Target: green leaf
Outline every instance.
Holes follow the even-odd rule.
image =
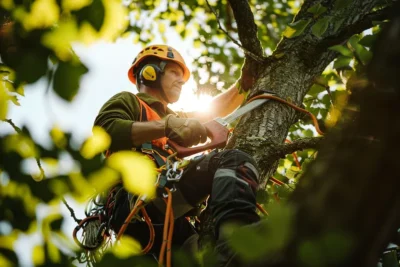
[[[336,60],[335,60],[333,68],[338,69],[346,67],[348,67],[350,63],[353,58],[351,57],[343,56],[338,57]]]
[[[327,10],[328,9],[319,3],[318,3],[307,9],[308,12],[313,14],[315,18],[319,16]]]
[[[0,248],[0,255],[4,257],[11,265],[9,266],[18,266],[19,264],[18,257],[14,251],[7,248]]]
[[[327,89],[321,85],[317,84],[314,83],[310,89],[307,93],[308,94],[312,96],[318,96],[316,95],[323,91]]]
[[[19,86],[21,81],[23,82],[32,83],[36,82],[40,78],[46,73],[47,69],[48,59],[47,55],[40,53],[38,48],[38,50],[32,50],[20,56],[23,58],[23,62],[22,62],[15,67],[17,79],[16,78],[15,86]]]
[[[293,209],[288,205],[284,205],[283,203],[280,205],[269,205],[268,210],[270,214],[267,222],[266,220],[262,221],[255,227],[241,227],[239,228],[227,225],[223,227],[221,233],[230,234],[228,241],[232,248],[236,252],[245,260],[249,260],[260,259],[260,257],[272,255],[281,249],[288,241],[292,233]]]
[[[61,229],[62,224],[64,219],[65,218],[61,217],[51,221],[50,223],[50,227],[52,231],[60,231]]]
[[[329,47],[329,49],[340,53],[342,55],[348,57],[352,57],[353,55],[353,54],[350,49],[349,49],[346,47],[342,45],[334,45],[336,46]]]
[[[327,29],[329,25],[329,23],[332,18],[330,15],[319,20],[313,25],[311,29],[313,34],[317,37],[319,38],[324,34]]]
[[[75,12],[73,12],[77,17],[78,23],[80,24],[84,21],[90,22],[89,23],[98,31],[100,30],[103,24],[105,15],[105,8],[102,0],[94,0],[90,5],[83,8]]]
[[[367,35],[363,37],[359,42],[359,44],[364,46],[367,47],[371,48],[373,45],[377,37],[377,35]]]
[[[242,257],[246,260],[254,260],[263,256],[266,252],[266,246],[264,246],[265,242],[265,237],[257,233],[252,229],[247,227],[243,227],[243,228],[236,230],[231,236],[230,244],[234,250]],[[221,228],[222,232],[225,232],[229,226],[225,226],[227,227]]]
[[[279,205],[277,204],[273,205],[269,205],[268,210],[270,215],[268,219],[268,224],[270,232],[264,238],[264,244],[273,246],[270,248],[271,252],[275,252],[283,248],[293,234],[293,227],[292,229],[294,211],[291,205],[286,204],[282,203]],[[265,238],[269,238],[269,242],[267,243],[266,242]],[[285,187],[280,187],[283,189]]]
[[[333,22],[334,26],[333,29],[333,33],[336,33],[344,21],[343,17],[342,19],[337,19]]]
[[[359,60],[361,60],[361,62],[364,66],[365,65],[369,62],[372,57],[372,52],[368,51],[366,48],[359,44],[360,39],[359,35],[353,35],[349,40],[348,42],[350,45],[354,50]]]
[[[343,232],[335,231],[331,231],[326,233],[322,236],[320,241],[321,247],[324,247],[324,254],[327,260],[331,263],[337,264],[337,267],[341,265],[343,259],[346,259],[351,252],[354,245],[354,240],[347,234]]]
[[[88,69],[81,63],[64,62],[60,62],[58,67],[54,74],[54,78],[53,89],[59,96],[68,101],[72,101],[79,89],[79,83],[80,79],[83,74],[87,73]]]
[[[14,198],[7,196],[2,198],[2,204],[3,206],[0,212],[0,215],[3,221],[7,221],[12,225],[14,229],[18,229],[24,231],[28,231],[29,227],[34,215],[27,212],[26,206],[23,199],[18,197]],[[23,185],[27,186],[26,184]]]
[[[300,263],[304,264],[304,266],[313,267],[320,267],[324,266],[325,263],[323,255],[324,255],[324,252],[317,242],[310,241],[306,241],[302,242],[298,248],[297,256]]]
[[[265,190],[260,190],[258,191],[257,191],[256,195],[257,203],[264,204],[268,203],[269,197],[268,192]]]
[[[20,106],[19,100],[18,100],[17,96],[9,96],[11,101],[12,101],[14,105],[19,106]]]
[[[305,29],[311,21],[311,19],[306,19],[308,20],[300,20],[296,22],[292,23],[289,24],[283,33],[284,36],[288,38],[293,38],[298,36],[302,34]]]
[[[303,130],[302,132],[305,137],[313,137],[314,135],[313,131],[310,129],[306,129],[308,130]]]
[[[349,6],[352,2],[353,1],[345,0],[336,0],[334,6],[334,10],[336,10],[336,11],[340,9],[343,9]]]

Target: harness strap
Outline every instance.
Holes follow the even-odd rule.
[[[152,141],[151,143],[149,142],[142,144],[139,149],[144,153],[150,155],[155,161],[158,167],[165,165],[166,159],[171,153],[163,149],[166,146],[167,138],[163,137]],[[137,96],[135,95],[139,103],[140,109],[140,121],[145,121],[158,120],[162,119],[160,117],[153,109]]]

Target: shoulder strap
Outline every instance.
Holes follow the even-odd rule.
[[[137,95],[134,96],[137,98],[139,105],[140,113],[139,117],[139,121],[146,121],[148,120],[147,115],[145,104]]]
[[[166,157],[170,155],[170,153],[162,148],[166,145],[167,138],[163,137],[152,141],[147,143],[142,144],[140,148],[142,152],[151,155],[156,162],[159,167],[165,165]],[[160,116],[147,104],[137,96],[135,95],[139,103],[140,111],[140,121],[147,121],[156,120],[160,119]]]

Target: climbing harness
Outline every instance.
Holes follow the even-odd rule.
[[[163,266],[165,261],[167,267],[170,267],[172,258],[171,253],[172,240],[174,224],[174,211],[172,207],[172,202],[173,194],[176,190],[176,185],[181,179],[185,169],[191,161],[183,159],[177,157],[177,151],[174,152],[168,149],[167,138],[161,138],[144,144],[139,148],[142,153],[148,155],[156,162],[158,175],[155,186],[163,193],[159,196],[166,205],[163,232],[163,240],[158,260],[159,266]],[[93,200],[93,202],[97,207],[86,213],[86,218],[80,221],[73,231],[73,236],[76,243],[82,248],[88,251],[95,250],[104,245],[106,239],[111,237],[111,222],[119,194],[123,188],[123,184],[118,184],[111,189],[104,204],[99,201]],[[135,203],[131,205],[131,210],[116,236],[117,241],[121,238],[131,221],[139,216],[148,226],[150,235],[148,244],[143,248],[142,253],[145,254],[149,252],[154,244],[155,236],[155,231],[150,218],[146,210],[146,204],[152,201],[145,196],[139,196],[134,199],[129,200]],[[272,99],[289,106],[294,109],[308,114],[312,119],[317,132],[322,135],[323,134],[319,127],[315,116],[308,111],[298,107],[272,94],[260,95],[251,98],[248,102],[263,98]],[[156,119],[160,119],[158,115],[148,105],[138,98],[140,108],[140,121],[147,121]],[[95,234],[93,234],[89,243],[80,242],[76,236],[78,232],[88,226],[91,223],[96,223],[98,227]],[[268,216],[268,212],[257,202],[257,207],[263,215]],[[271,177],[270,180],[279,185],[283,185],[284,183],[275,178]],[[106,156],[111,155],[107,151]],[[299,165],[297,158],[295,163]]]

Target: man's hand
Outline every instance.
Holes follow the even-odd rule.
[[[186,147],[190,147],[197,144],[206,142],[207,138],[207,133],[206,129],[198,120],[194,119],[179,118],[173,115],[168,115],[165,120],[165,136],[180,145]]]

